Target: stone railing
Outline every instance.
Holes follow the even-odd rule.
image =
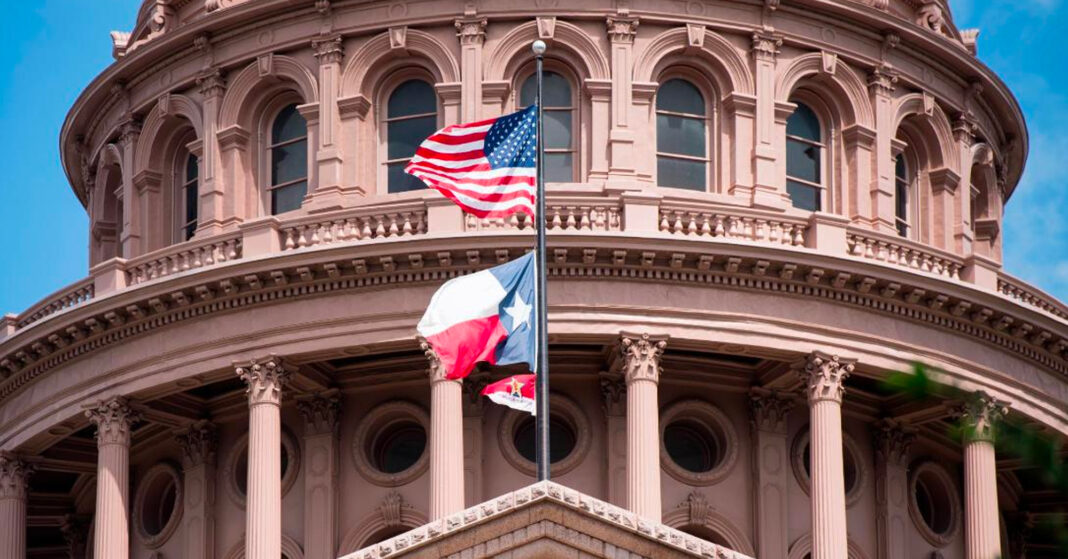
[[[229,233],[183,243],[162,249],[126,262],[126,285],[131,286],[155,279],[238,259],[242,257],[242,242],[240,233]]]
[[[964,266],[963,260],[956,256],[922,244],[899,237],[868,231],[849,228],[847,235],[847,244],[850,255],[860,258],[879,261],[956,280],[960,280],[960,273]]]
[[[1068,307],[1051,296],[1007,274],[1000,273],[997,282],[998,291],[1003,295],[1018,302],[1046,312],[1063,319],[1068,319]]]
[[[546,228],[550,230],[573,231],[623,231],[622,209],[618,197],[560,198],[549,196],[547,200],[546,215]],[[508,218],[481,218],[465,213],[463,227],[465,231],[503,230],[512,229],[524,230],[534,228],[534,222],[527,216],[512,216]]]
[[[65,287],[59,291],[48,296],[19,315],[15,321],[16,328],[22,328],[51,315],[93,299],[94,293],[94,281],[92,277],[88,277],[74,284]]]
[[[401,237],[426,234],[428,230],[427,211],[422,201],[390,205],[387,209],[379,207],[353,209],[302,218],[284,224],[279,227],[280,243],[280,250],[285,251],[328,244],[375,239]]]
[[[671,234],[698,237],[710,237],[739,240],[765,244],[805,247],[809,225],[806,219],[755,211],[750,209],[726,207],[719,209],[705,209],[690,203],[674,204],[666,202],[660,205],[659,214],[659,231]]]

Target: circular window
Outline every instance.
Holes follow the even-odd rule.
[[[412,403],[395,401],[382,404],[371,411],[360,423],[354,435],[352,449],[355,465],[362,475],[371,482],[381,486],[392,487],[409,483],[425,471],[429,463],[428,443],[429,415],[421,408]]]
[[[235,442],[226,464],[225,475],[228,480],[227,486],[232,500],[241,507],[245,506],[248,488],[248,435],[246,434]],[[280,459],[283,497],[295,483],[300,462],[300,450],[297,441],[287,430],[283,429],[281,438]]]
[[[153,549],[160,547],[166,542],[178,526],[182,514],[181,491],[181,478],[177,468],[167,463],[160,463],[149,469],[141,480],[135,499],[135,517],[138,535],[146,547]]]
[[[572,400],[564,396],[553,394],[551,398],[550,427],[550,461],[553,475],[562,475],[572,470],[581,463],[589,449],[591,442],[591,436],[588,420],[582,409]],[[498,444],[506,459],[517,469],[533,477],[536,473],[535,419],[531,415],[513,410],[506,410],[498,432]]]
[[[910,515],[920,532],[931,544],[941,547],[949,543],[955,535],[959,524],[960,508],[957,488],[948,472],[941,466],[934,462],[925,462],[913,469],[910,475],[909,486],[911,498],[909,504]]]
[[[847,506],[851,506],[857,502],[861,496],[867,475],[860,453],[854,440],[847,434],[843,433],[843,472]],[[811,480],[810,443],[810,433],[806,430],[796,437],[792,451],[792,464],[795,477],[806,494],[810,493]]]
[[[737,437],[733,425],[723,412],[708,402],[697,400],[685,400],[672,405],[663,411],[660,418],[661,434],[661,463],[669,475],[682,482],[693,485],[711,485],[723,479],[730,471],[736,461],[737,449]]]

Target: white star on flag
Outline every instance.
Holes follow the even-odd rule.
[[[522,324],[529,324],[532,306],[524,302],[520,294],[517,294],[513,305],[504,309],[507,314],[511,317],[513,322],[511,329],[512,333]]]

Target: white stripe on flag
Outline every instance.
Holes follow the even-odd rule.
[[[495,392],[486,395],[492,402],[514,409],[536,415],[535,399],[526,398],[521,396],[515,396],[511,394],[503,392]]]
[[[452,279],[443,284],[434,295],[417,327],[422,336],[428,338],[462,322],[499,315],[499,304],[507,293],[493,274],[486,269],[472,274]]]

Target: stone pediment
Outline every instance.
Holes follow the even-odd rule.
[[[533,559],[569,557],[638,558],[676,558],[750,559],[745,555],[711,543],[661,524],[640,518],[633,513],[552,482],[540,482],[498,497],[343,557],[347,559],[478,557],[500,557]]]

